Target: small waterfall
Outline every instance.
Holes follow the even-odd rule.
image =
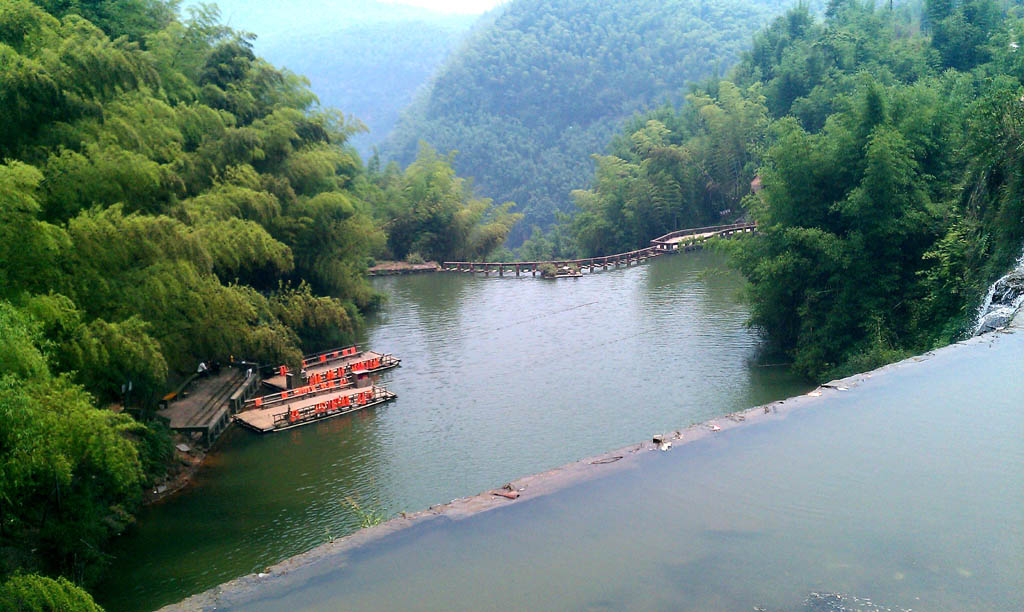
[[[1001,278],[990,287],[985,298],[979,310],[972,336],[976,336],[1008,325],[1024,303],[1024,254],[1023,252],[1011,272]]]

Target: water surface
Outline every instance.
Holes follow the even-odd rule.
[[[329,610],[561,610],[796,611],[810,592],[839,592],[862,598],[857,610],[989,612],[1024,610],[1024,340],[1024,329],[1013,335],[994,337],[870,379],[851,391],[809,403],[780,418],[744,425],[672,450],[639,457],[640,467],[457,521],[436,518],[339,556],[329,557],[287,576],[268,579],[255,600],[221,609],[261,612],[325,612]]]
[[[720,415],[802,392],[808,386],[778,367],[757,366],[758,337],[744,326],[748,311],[737,299],[743,280],[736,274],[722,271],[722,259],[707,252],[655,259],[643,266],[620,269],[578,279],[505,278],[444,274],[378,278],[377,287],[391,299],[369,324],[365,342],[375,350],[396,353],[404,362],[380,381],[399,395],[397,401],[374,410],[264,437],[238,430],[229,432],[200,473],[195,488],[141,514],[138,529],[122,538],[110,577],[97,595],[110,612],[151,610],[236,577],[258,570],[360,527],[361,518],[348,501],[389,513],[417,510],[489,489],[508,481]]]

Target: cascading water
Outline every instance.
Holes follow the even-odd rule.
[[[1024,254],[1023,252],[1011,272],[1001,278],[990,287],[980,308],[972,336],[976,336],[1008,325],[1024,303]]]

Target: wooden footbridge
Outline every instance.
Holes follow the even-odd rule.
[[[483,273],[487,275],[494,271],[500,276],[504,276],[506,272],[513,273],[517,276],[527,273],[535,276],[543,265],[553,265],[557,268],[576,266],[581,272],[585,270],[592,273],[599,269],[605,270],[610,267],[627,266],[644,262],[649,258],[667,254],[700,250],[709,239],[719,237],[730,237],[738,234],[755,233],[756,225],[752,223],[739,223],[735,224],[677,230],[653,239],[648,247],[628,252],[605,256],[580,259],[524,262],[443,262],[441,271],[454,272]]]

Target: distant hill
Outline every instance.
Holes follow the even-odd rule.
[[[478,15],[444,14],[416,7],[363,0],[285,0],[274,2],[229,0],[217,2],[225,23],[256,34],[255,51],[273,63],[309,78],[312,89],[324,106],[334,107],[361,120],[371,132],[353,137],[351,142],[365,159],[373,145],[381,142],[392,130],[402,110],[409,106],[417,89],[425,85],[478,19]]]
[[[396,21],[429,21],[451,17],[473,19],[472,15],[455,15],[442,13],[419,7],[368,0],[219,0],[214,2],[220,10],[223,22],[232,28],[249,31],[259,35],[261,42],[300,41],[303,33],[318,33],[343,30],[356,25]],[[188,0],[182,4],[184,9],[201,3],[195,0]]]
[[[590,154],[602,152],[625,118],[668,101],[678,104],[685,94],[687,83],[726,71],[749,44],[750,36],[791,2],[779,0],[611,0],[597,4],[588,0],[513,0],[491,26],[479,29],[447,63],[428,89],[405,114],[383,149],[386,157],[406,164],[415,158],[418,141],[424,140],[440,151],[458,150],[454,164],[460,176],[473,177],[480,194],[500,201],[514,200],[525,217],[509,238],[513,245],[527,238],[533,225],[545,227],[553,222],[556,211],[570,210],[569,191],[587,186],[594,172]]]

